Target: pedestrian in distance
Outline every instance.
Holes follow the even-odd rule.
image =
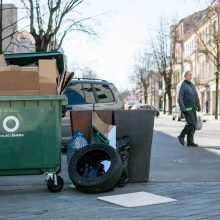
[[[207,99],[205,103],[206,114],[208,114],[209,110],[209,103]]]
[[[187,137],[187,146],[192,147],[196,147],[199,145],[194,142],[194,136],[197,120],[197,116],[196,111],[200,111],[201,109],[199,101],[198,94],[194,85],[191,81],[192,77],[192,75],[191,71],[186,71],[184,75],[184,80],[181,85],[178,96],[178,103],[180,107],[181,111],[184,115],[185,116],[186,124],[185,126],[178,137],[179,143],[184,146],[184,141],[186,135]]]

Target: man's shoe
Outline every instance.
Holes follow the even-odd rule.
[[[187,146],[192,147],[198,147],[198,144],[192,143],[188,143]]]
[[[181,145],[184,145],[184,137],[178,136],[178,140]]]

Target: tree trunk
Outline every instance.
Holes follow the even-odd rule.
[[[166,91],[164,94],[163,100],[164,98],[164,102],[163,113],[166,114]]]
[[[167,109],[168,114],[171,114],[172,110],[172,102],[171,87],[171,77],[167,75],[163,75],[166,77],[164,77],[165,85],[165,94],[167,95],[168,99],[168,111]]]
[[[218,119],[218,104],[219,90],[219,72],[216,72],[216,89],[215,104],[216,104],[215,107],[215,119]]]
[[[147,95],[145,92],[144,96],[144,100],[145,104],[148,104]]]
[[[144,93],[144,104],[148,104],[148,87],[150,85],[145,82],[142,82]]]
[[[168,103],[168,114],[170,115],[172,112],[172,100],[171,89],[169,88],[167,89]]]
[[[36,52],[47,51],[48,50],[48,46],[50,41],[45,39],[43,39],[39,37],[37,39],[35,36],[36,46]]]

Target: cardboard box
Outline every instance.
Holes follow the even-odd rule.
[[[40,95],[52,95],[57,94],[57,84],[55,83],[40,83]]]
[[[0,91],[0,96],[17,96],[22,95],[27,96],[31,95],[29,96],[34,95],[40,95],[39,92],[40,94],[39,90],[21,90],[19,91]]]
[[[1,65],[1,55],[0,57],[0,95],[52,95],[57,94],[57,82],[56,82],[58,71],[57,72],[56,60],[39,60],[39,67],[22,67],[15,65],[7,66]]]
[[[3,71],[9,71],[10,70],[8,66],[0,66],[0,72]]]
[[[57,68],[56,64],[56,60],[55,59],[53,60],[39,60],[39,82],[42,83],[57,83],[56,78],[57,80],[58,74]]]
[[[3,71],[9,71],[24,72],[37,72],[38,74],[38,67],[22,67],[15,65],[10,65],[8,66],[0,66],[0,72]]]
[[[15,65],[12,65],[8,66],[9,70],[12,71],[29,72],[37,72],[38,74],[38,67],[23,67]]]
[[[39,94],[39,81],[38,72],[34,71],[13,71],[10,70],[6,71],[0,71],[0,91],[2,95],[34,95]]]

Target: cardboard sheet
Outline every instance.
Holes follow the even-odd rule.
[[[98,197],[97,199],[107,202],[111,203],[125,207],[130,208],[142,206],[154,205],[157,204],[173,202],[177,201],[177,200],[170,198],[153,194],[152,193],[142,192],[134,192],[136,193],[131,193],[116,195],[110,196]]]

